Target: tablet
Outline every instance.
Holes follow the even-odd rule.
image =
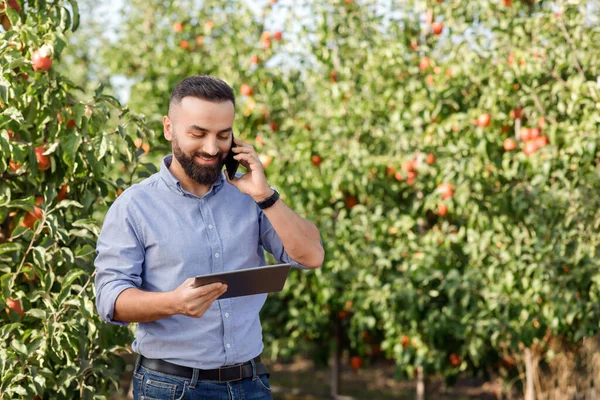
[[[213,283],[219,282],[227,284],[228,288],[226,292],[218,298],[218,300],[237,297],[265,293],[269,293],[281,291],[283,289],[291,264],[278,264],[273,265],[244,269],[213,274],[196,276],[195,281],[196,286],[201,286]]]

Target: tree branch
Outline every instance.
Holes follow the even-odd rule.
[[[571,48],[575,62],[575,66],[579,73],[579,75],[583,78],[585,78],[585,75],[582,69],[577,56],[576,52],[576,48],[563,22],[561,20],[558,24],[569,45]]]

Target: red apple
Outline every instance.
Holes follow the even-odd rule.
[[[430,67],[431,63],[430,59],[429,58],[425,56],[424,58],[423,56],[419,64],[419,66],[420,70],[423,71]]]
[[[538,148],[546,146],[549,142],[547,136],[541,136],[535,139],[534,138],[534,142]]]
[[[65,184],[63,184],[60,189],[57,195],[58,202],[63,200],[68,199],[68,186]]]
[[[351,195],[348,195],[345,200],[345,204],[347,208],[351,210],[353,208],[357,205],[359,204],[359,202],[357,198]]]
[[[273,159],[273,157],[268,155],[264,155],[262,154],[258,156],[264,168],[267,168],[271,163]]]
[[[513,119],[521,119],[521,118],[523,115],[523,107],[518,107],[513,110],[510,110],[510,117]]]
[[[313,165],[317,167],[322,163],[322,158],[318,155],[313,155],[311,159]]]
[[[7,2],[9,7],[13,8],[18,14],[21,10],[21,8],[17,0],[8,0]],[[1,3],[0,8],[0,15],[5,8],[5,5]]]
[[[431,25],[432,31],[434,34],[439,35],[442,33],[443,29],[443,24],[439,22],[433,22]]]
[[[479,126],[484,127],[484,128],[490,125],[491,121],[491,117],[490,114],[486,113],[482,114],[478,117],[478,122]]]
[[[452,353],[449,357],[449,358],[451,365],[456,367],[460,365],[461,363],[460,355],[459,357],[456,353]]]
[[[406,349],[409,347],[410,343],[410,339],[407,335],[403,335],[401,338],[401,343],[403,348]]]
[[[531,138],[531,130],[528,128],[524,127],[520,129],[519,136],[522,141],[526,142],[530,140]]]
[[[246,84],[242,84],[240,90],[241,94],[245,96],[252,96],[253,94],[253,90],[250,86]]]
[[[537,144],[533,141],[528,141],[525,145],[523,149],[523,151],[526,155],[530,155],[536,152],[538,148]]]
[[[37,197],[36,200],[37,206],[34,206],[34,211],[29,213],[25,215],[21,223],[21,225],[30,229],[33,229],[35,221],[36,221],[42,218],[43,213],[42,208],[38,207],[43,201],[43,197]]]
[[[430,165],[434,163],[436,159],[434,154],[430,153],[427,156],[426,160],[427,164],[429,164]]]
[[[251,58],[251,63],[254,64],[258,64],[259,62],[259,57],[256,55],[252,55]]]
[[[530,128],[530,139],[536,139],[541,136],[541,132],[539,128]]]
[[[21,166],[21,164],[12,160],[10,160],[9,163],[9,167],[11,171],[16,172]]]
[[[18,314],[19,314],[22,319],[24,315],[23,309],[22,311],[21,301],[10,298],[7,298],[6,303],[8,308],[6,310],[7,314],[10,314],[9,308],[10,309],[14,311]]]
[[[350,360],[351,366],[354,371],[360,369],[363,363],[363,358],[359,356],[352,356]]]
[[[268,31],[263,31],[260,38],[262,40],[260,41],[270,40],[272,36],[270,32]]]
[[[538,120],[538,124],[539,128],[543,129],[545,126],[545,118],[543,117],[539,117]]]
[[[441,218],[442,217],[446,216],[448,212],[448,208],[445,204],[440,202],[439,204],[438,202],[438,214]]]
[[[503,1],[503,5],[507,7],[513,6],[512,5],[513,0],[501,0]]]
[[[188,49],[189,47],[189,42],[186,40],[182,40],[180,43],[180,47],[183,49]]]
[[[510,151],[515,149],[517,146],[517,144],[515,140],[511,138],[507,138],[504,142],[504,148],[506,151]]]
[[[43,49],[37,49],[32,55],[31,62],[32,60],[33,70],[38,71],[44,72],[51,68],[53,61],[52,57],[47,50]]]
[[[172,27],[174,32],[178,33],[182,31],[183,29],[183,23],[181,22],[175,22]]]
[[[414,171],[414,170],[416,166],[416,162],[414,160],[410,160],[402,163],[402,170],[409,172]]]
[[[441,194],[442,199],[446,199],[451,198],[454,194],[454,188],[452,184],[447,183],[443,183],[438,186],[438,190]]]
[[[48,170],[51,166],[50,158],[47,156],[43,154],[46,150],[45,146],[41,146],[34,149],[36,157],[36,158],[38,162],[38,168],[40,171],[44,171]]]
[[[280,31],[276,31],[273,36],[275,40],[280,41],[282,40],[282,32]]]

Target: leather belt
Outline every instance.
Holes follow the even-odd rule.
[[[208,370],[198,369],[198,380],[202,380],[224,382],[228,382],[237,381],[246,378],[253,377],[253,372],[251,362],[247,361],[245,363]],[[148,369],[167,374],[175,375],[192,380],[194,368],[177,365],[161,359],[150,359],[140,355],[140,365]],[[266,366],[262,363],[259,355],[254,359],[256,367],[256,375],[269,374]]]

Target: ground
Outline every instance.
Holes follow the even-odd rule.
[[[271,362],[267,360],[263,360],[271,372],[270,382],[273,390],[274,400],[317,400],[330,399],[330,388],[329,384],[330,372],[328,368],[322,367],[316,367],[312,361],[300,357],[291,362]],[[355,372],[348,367],[342,370],[340,387],[339,400],[347,399],[360,400],[390,400],[415,399],[416,385],[415,381],[399,380],[394,378],[394,364],[386,361],[382,361]],[[426,398],[430,399],[457,400],[480,399],[496,399],[500,388],[499,384],[487,382],[478,379],[466,378],[459,379],[458,383],[452,388],[445,389],[441,378],[434,377],[427,380],[426,384],[427,392]],[[122,386],[125,390],[129,389],[129,384],[133,367],[134,357],[128,357],[128,371],[122,376]],[[114,396],[112,400],[124,400],[130,398],[125,394]]]

